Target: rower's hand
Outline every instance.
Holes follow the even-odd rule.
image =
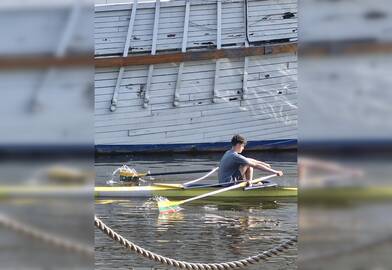
[[[281,171],[276,171],[276,175],[279,176],[283,176],[283,172]]]

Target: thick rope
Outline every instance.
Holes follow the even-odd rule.
[[[287,250],[297,242],[297,236],[280,244],[273,248],[258,254],[241,260],[219,263],[213,263],[209,264],[203,263],[191,263],[183,261],[180,261],[173,259],[154,253],[143,248],[126,239],[114,231],[98,218],[95,215],[95,226],[112,239],[133,252],[148,259],[162,264],[181,269],[194,270],[229,270],[243,268],[260,262],[261,261],[265,261]]]
[[[0,215],[0,226],[10,229],[14,231],[41,241],[48,244],[61,248],[67,251],[73,252],[87,256],[92,258],[94,256],[94,252],[93,248],[64,238],[53,235],[33,227],[23,224],[4,215]]]

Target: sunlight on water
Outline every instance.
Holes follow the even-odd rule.
[[[143,203],[143,207],[152,209],[156,209],[157,207],[157,199],[155,197],[151,197],[153,198],[150,198],[146,201]]]

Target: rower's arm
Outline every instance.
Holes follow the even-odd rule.
[[[269,172],[271,172],[278,175],[278,176],[282,176],[283,174],[283,172],[282,171],[278,171],[273,169],[258,162],[254,162],[254,161],[250,159],[249,162],[250,166],[254,168],[258,168],[257,169]]]
[[[258,163],[264,166],[271,168],[271,165],[267,163],[254,159],[250,158],[247,159],[253,162]]]

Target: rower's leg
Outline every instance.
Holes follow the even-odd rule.
[[[242,167],[241,165],[239,169],[242,176],[244,180],[253,180],[253,168],[251,166],[247,165],[243,165]]]
[[[253,180],[253,167],[251,167],[249,166],[245,173],[245,178],[248,180]]]

